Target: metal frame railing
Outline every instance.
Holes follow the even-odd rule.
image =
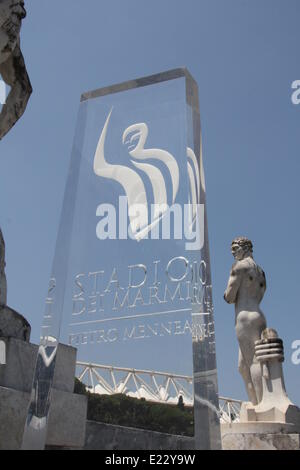
[[[79,380],[85,383],[87,389],[95,393],[111,395],[118,393],[124,394],[138,398],[144,398],[150,401],[162,403],[177,403],[181,395],[185,406],[193,406],[193,378],[190,376],[148,370],[127,368],[97,364],[78,361],[76,374]],[[238,422],[239,420],[241,401],[229,398],[219,396],[219,416],[222,423]]]

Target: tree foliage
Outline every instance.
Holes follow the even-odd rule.
[[[193,436],[194,432],[193,408],[185,406],[181,397],[177,405],[154,403],[146,400],[129,397],[123,394],[105,395],[95,394],[87,391],[84,385],[76,378],[75,387],[75,393],[79,393],[87,395],[88,399],[88,420],[123,426],[146,429],[161,432],[179,435]]]

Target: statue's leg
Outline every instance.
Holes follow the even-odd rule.
[[[257,361],[255,357],[255,342],[259,336],[258,334],[253,334],[245,338],[244,336],[242,341],[239,341],[240,349],[241,365],[239,369],[243,377],[245,376],[249,384],[250,384],[248,394],[250,398],[250,392],[253,399],[255,396],[255,400],[251,399],[252,403],[255,405],[261,401],[262,397],[262,387],[261,366]]]
[[[257,399],[257,404],[258,402],[259,404],[262,399],[262,381],[261,366],[258,362],[254,356],[252,365],[251,365],[250,369],[252,381],[255,391]]]
[[[241,349],[239,349],[239,354],[238,367],[240,374],[241,374],[245,384],[249,400],[249,402],[250,400],[254,406],[258,403],[254,385],[252,381],[252,378],[250,369],[245,360],[242,353]]]
[[[257,360],[255,356],[255,342],[261,338],[261,334],[266,325],[264,318],[263,316],[255,325],[253,325],[252,331],[249,331],[248,339],[245,343],[245,349],[246,350],[242,349],[244,355],[247,359],[247,363],[249,364],[250,368],[251,377],[257,399],[257,403],[260,403],[262,396],[262,380],[261,367]]]

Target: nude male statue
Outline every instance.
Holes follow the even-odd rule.
[[[5,83],[11,87],[11,89],[6,101],[2,108],[0,115],[0,140],[5,136],[23,114],[25,110],[32,91],[30,80],[28,76],[23,56],[20,47],[20,32],[22,20],[26,16],[26,12],[23,0],[0,0],[0,73]]]
[[[253,258],[253,246],[251,241],[244,237],[239,237],[233,240],[231,247],[235,262],[232,267],[226,291],[225,290],[224,298],[229,304],[235,304],[235,326],[237,337],[239,344],[239,370],[245,383],[249,399],[253,405],[257,405],[262,399],[262,388],[261,367],[255,357],[255,341],[260,340],[262,332],[266,329],[266,319],[259,305],[263,298],[266,288],[266,280],[264,271],[256,264]]]

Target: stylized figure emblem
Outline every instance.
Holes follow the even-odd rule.
[[[123,144],[127,144],[132,163],[138,169],[146,174],[150,180],[152,186],[154,198],[154,213],[152,217],[151,223],[149,223],[149,213],[148,204],[145,186],[141,177],[137,172],[127,166],[116,164],[110,164],[105,158],[104,148],[108,127],[112,112],[111,109],[104,126],[99,139],[94,159],[94,170],[95,174],[102,177],[111,179],[121,184],[127,197],[130,226],[132,233],[137,241],[144,238],[149,231],[156,225],[168,209],[167,198],[167,190],[165,180],[161,170],[152,164],[148,163],[144,163],[145,159],[158,160],[166,166],[170,174],[172,185],[172,204],[174,203],[177,195],[179,184],[179,169],[175,158],[166,150],[154,148],[150,149],[145,148],[146,142],[148,135],[148,126],[144,123],[137,123],[132,125],[125,129],[122,139]],[[142,206],[143,210],[138,211],[138,218],[132,208],[136,205]]]
[[[197,206],[200,202],[200,177],[198,163],[194,151],[189,147],[187,147],[187,154],[188,160],[187,165],[189,181],[189,225],[192,230],[193,226],[197,219]]]

